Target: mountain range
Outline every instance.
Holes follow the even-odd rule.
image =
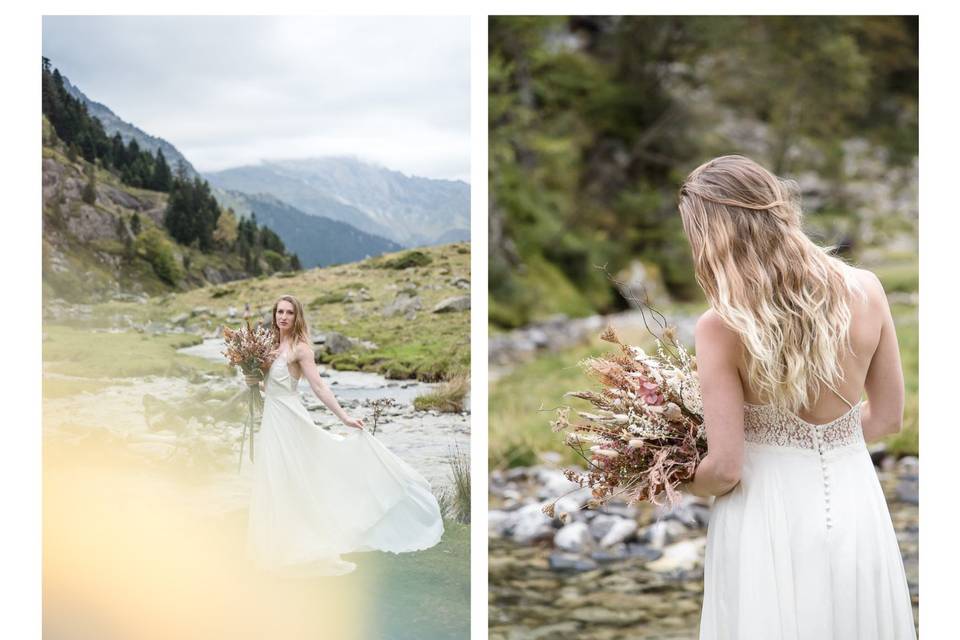
[[[258,221],[272,228],[291,249],[297,253],[305,267],[355,260],[404,247],[421,246],[469,240],[470,185],[464,182],[411,176],[350,157],[329,157],[301,160],[265,161],[259,164],[200,174],[180,151],[168,141],[150,134],[121,118],[105,105],[90,99],[64,76],[64,87],[85,104],[89,114],[98,118],[109,136],[119,133],[125,143],[134,138],[141,148],[154,152],[160,148],[171,167],[183,166],[190,177],[202,177],[210,183],[219,201],[244,216],[254,203]],[[301,253],[302,238],[312,238],[306,255]]]
[[[280,236],[288,250],[297,254],[304,268],[320,267],[349,262],[400,250],[404,248],[396,243],[376,235],[369,234],[343,222],[320,216],[311,216],[268,194],[247,194],[235,191],[218,191],[217,195],[222,205],[230,206],[239,217],[248,217],[255,213],[257,223],[268,227]]]
[[[326,157],[312,159],[273,161],[203,174],[214,187],[251,194],[268,193],[308,214],[326,217],[350,224],[366,232],[382,236],[408,247],[469,240],[470,185],[464,182],[411,176],[350,157]]]

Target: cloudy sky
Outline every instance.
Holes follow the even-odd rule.
[[[212,171],[272,159],[351,155],[410,174],[438,178],[469,180],[469,17],[48,17],[43,20],[43,54],[90,99],[103,103],[123,119],[174,144],[201,171]]]

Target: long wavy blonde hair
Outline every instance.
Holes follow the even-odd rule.
[[[283,300],[293,304],[295,315],[292,328],[293,346],[302,341],[308,345],[311,344],[309,329],[304,312],[303,307],[297,298],[292,295],[284,294],[279,297],[275,302],[272,309],[271,320],[271,328],[273,335],[274,345],[278,347],[280,339],[280,329],[276,320],[276,315],[279,303]]]
[[[745,366],[751,385],[764,401],[794,412],[814,406],[823,387],[836,391],[844,376],[839,366],[840,355],[850,348],[850,293],[859,290],[847,267],[827,250],[814,244],[802,231],[799,189],[795,182],[780,179],[752,160],[737,154],[712,159],[693,170],[679,190],[679,208],[683,226],[692,249],[696,278],[714,310],[741,338],[747,352]]]

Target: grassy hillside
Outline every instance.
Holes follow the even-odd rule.
[[[178,244],[163,225],[169,194],[130,186],[99,162],[91,163],[58,139],[47,119],[43,118],[42,175],[43,179],[42,234],[42,277],[44,301],[60,298],[73,302],[101,301],[122,294],[140,294],[155,295],[173,291],[183,291],[212,282],[219,282],[288,269],[292,258],[257,246],[251,249],[251,260],[247,262],[239,249],[237,220],[229,211],[221,211],[212,251],[201,252],[195,245]]]
[[[470,314],[468,310],[432,314],[432,308],[445,299],[469,295],[470,245],[463,242],[386,255],[356,263],[248,279],[150,298],[147,302],[112,301],[91,305],[87,318],[69,322],[75,329],[60,328],[66,321],[45,328],[53,341],[45,351],[45,360],[87,362],[88,343],[82,336],[97,327],[110,327],[123,318],[124,324],[143,326],[151,322],[168,323],[176,319],[186,332],[162,344],[161,337],[129,331],[117,334],[94,334],[105,354],[96,358],[129,358],[133,340],[163,351],[172,359],[175,347],[214,330],[218,324],[239,325],[244,305],[248,302],[257,317],[269,311],[278,295],[290,293],[303,302],[313,334],[333,331],[377,345],[372,349],[358,348],[324,359],[337,369],[379,372],[393,378],[415,378],[431,381],[452,377],[469,369]],[[421,307],[410,321],[404,314],[384,316],[383,309],[400,295],[417,295]],[[98,369],[94,366],[69,367],[71,376]],[[230,306],[238,310],[233,323],[227,318]],[[162,372],[167,366],[161,357],[154,368]],[[178,362],[179,367],[191,367],[186,358]]]
[[[43,235],[43,289],[45,299],[57,297],[76,302],[102,299],[118,292],[156,294],[185,289],[206,283],[210,269],[223,273],[244,274],[244,264],[240,256],[224,252],[205,254],[196,249],[176,244],[162,226],[162,216],[167,204],[167,194],[126,186],[112,173],[77,158],[72,160],[61,150],[45,146],[43,150],[44,170]],[[91,205],[81,198],[91,171],[95,174],[96,198]],[[172,281],[163,277],[162,264],[164,260],[175,266]],[[139,233],[134,233],[134,215],[139,222]]]

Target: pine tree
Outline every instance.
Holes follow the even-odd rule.
[[[127,165],[127,160],[126,149],[119,131],[111,138],[111,155],[112,165],[115,169],[120,170]]]
[[[131,217],[130,222],[130,227],[132,232],[134,236],[138,236],[141,231],[141,220],[138,213],[134,212]]]
[[[157,191],[166,192],[170,191],[172,180],[172,174],[161,149],[158,148],[154,160],[153,173],[151,181],[151,188]]]

